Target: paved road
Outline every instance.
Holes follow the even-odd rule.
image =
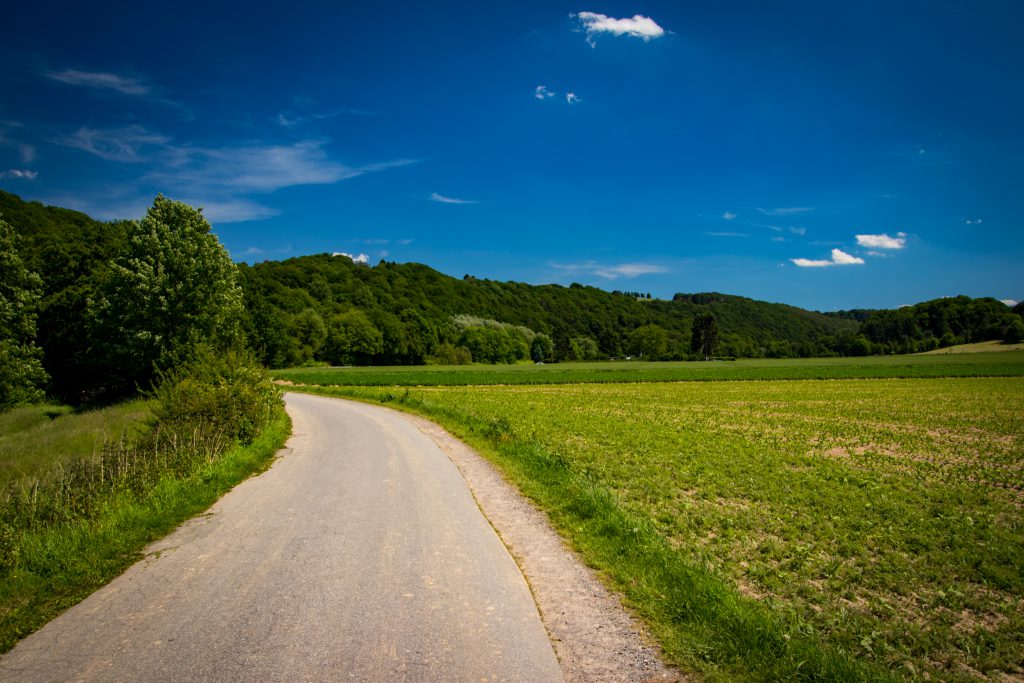
[[[560,681],[563,677],[525,580],[475,503],[457,469],[433,443],[407,421],[367,405],[290,393],[286,402],[295,426],[287,449],[269,471],[238,486],[205,515],[166,538],[148,558],[0,658],[1,680],[318,681]]]

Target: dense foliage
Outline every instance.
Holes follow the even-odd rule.
[[[861,336],[855,340],[859,345],[858,352],[850,355],[867,355],[871,353],[913,353],[959,344],[1002,339],[1011,342],[1017,342],[1024,338],[1024,323],[1017,308],[1011,309],[1003,303],[992,298],[973,299],[964,296],[933,300],[893,310],[866,311],[862,310],[842,311],[832,314],[837,317],[859,320]]]
[[[43,396],[42,388],[47,378],[41,362],[42,353],[36,344],[36,314],[42,283],[38,275],[28,270],[20,257],[15,244],[15,236],[11,227],[0,217],[0,411],[19,404],[40,400]]]

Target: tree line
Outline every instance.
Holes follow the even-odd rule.
[[[268,368],[318,363],[345,365],[592,360],[630,357],[656,360],[725,357],[793,357],[915,352],[962,342],[1024,337],[1021,312],[993,299],[950,298],[894,310],[823,313],[717,293],[677,294],[669,301],[634,292],[610,292],[576,283],[567,287],[451,277],[420,264],[382,261],[373,267],[341,255],[320,254],[250,265],[232,263],[199,210],[159,196],[142,221],[99,222],[75,211],[28,202],[0,191],[0,393],[0,407],[47,393],[71,402],[128,392],[151,384],[156,373],[181,363],[197,344],[250,347]]]

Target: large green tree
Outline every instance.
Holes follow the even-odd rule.
[[[27,269],[17,251],[14,230],[0,218],[0,411],[16,405],[43,399],[42,388],[48,379],[42,365],[42,352],[36,344],[36,312],[43,283],[38,275]]]
[[[236,268],[199,209],[159,195],[143,220],[131,223],[123,249],[111,265],[109,276],[101,286],[96,299],[90,303],[90,328],[93,350],[104,359],[112,389],[130,389],[133,385],[148,386],[158,372],[188,361],[199,343],[223,349],[238,342],[243,304]]]
[[[694,318],[691,337],[691,351],[709,360],[714,355],[717,349],[719,338],[718,324],[714,316],[710,313],[703,313]]]

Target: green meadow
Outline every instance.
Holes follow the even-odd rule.
[[[441,366],[314,367],[273,370],[270,374],[277,379],[299,384],[362,386],[380,386],[533,384],[701,381],[749,380],[846,379],[945,377],[1024,376],[1024,351],[1014,350],[997,353],[908,355],[795,359],[747,359],[707,362],[659,362],[631,361],[540,364]]]
[[[382,387],[309,387],[305,390],[383,402],[430,416],[479,448],[542,507],[588,563],[596,567],[650,625],[673,662],[713,680],[878,680],[996,680],[1021,676],[1024,647],[1024,385],[1008,353],[976,363],[935,364],[937,356],[867,359],[862,365],[825,361],[735,364],[747,372],[818,368],[839,372],[889,367],[899,378],[906,368],[1002,368],[1008,376],[720,382],[617,382],[463,385],[455,379],[430,386]],[[534,377],[550,369],[507,368]],[[634,367],[624,373],[657,371],[656,367]],[[689,371],[683,366],[664,368],[665,373]],[[331,378],[358,376],[334,370]],[[586,373],[576,365],[563,373]],[[481,373],[473,368],[448,372]]]

